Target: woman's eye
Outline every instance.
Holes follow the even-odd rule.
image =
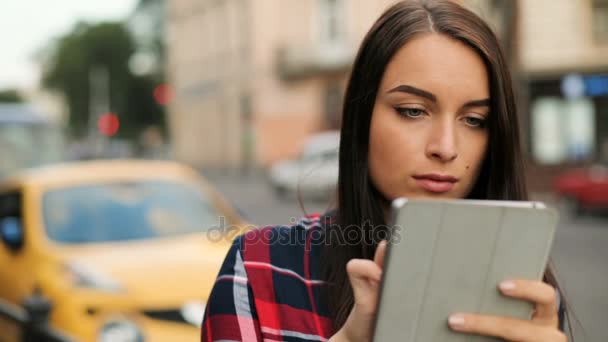
[[[479,118],[475,117],[468,117],[466,118],[465,119],[465,123],[470,126],[483,128],[484,127],[485,127],[486,120],[484,119]]]
[[[424,110],[417,108],[397,108],[397,111],[402,115],[404,115],[410,117],[418,117],[423,115],[424,114]]]

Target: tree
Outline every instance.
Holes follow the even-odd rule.
[[[23,99],[19,92],[13,89],[7,89],[3,90],[0,90],[0,103],[19,103],[23,102]]]
[[[90,77],[94,68],[103,68],[108,72],[109,100],[109,109],[121,119],[121,128],[117,135],[127,138],[133,138],[145,126],[152,123],[162,126],[164,122],[164,109],[154,102],[152,91],[147,95],[140,90],[144,84],[153,89],[155,85],[152,79],[134,76],[129,69],[129,61],[135,49],[131,35],[121,22],[108,22],[96,24],[79,23],[68,33],[53,44],[43,66],[43,86],[62,92],[66,99],[70,113],[68,125],[74,136],[86,136],[90,119],[90,104],[91,84]],[[97,115],[102,113],[92,113]]]

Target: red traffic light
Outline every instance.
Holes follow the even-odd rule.
[[[118,118],[115,114],[111,113],[105,113],[99,117],[97,124],[99,132],[104,135],[110,137],[116,134],[119,129],[120,123]]]
[[[167,105],[173,98],[173,91],[171,87],[167,84],[166,83],[162,83],[156,87],[153,94],[155,99],[158,104],[163,105]]]

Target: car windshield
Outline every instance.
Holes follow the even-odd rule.
[[[49,191],[43,195],[43,215],[46,232],[49,238],[57,242],[70,244],[107,242],[156,238],[182,235],[205,231],[220,224],[220,214],[211,204],[201,191],[191,185],[161,181],[117,183],[78,186]]]

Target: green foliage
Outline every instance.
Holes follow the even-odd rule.
[[[19,92],[13,89],[7,89],[5,90],[0,90],[0,103],[19,103],[23,102],[23,99],[19,93]]]
[[[72,31],[54,42],[44,63],[42,83],[45,87],[62,92],[65,96],[70,112],[68,125],[72,134],[76,136],[86,135],[89,121],[90,79],[91,70],[97,67],[105,68],[109,75],[110,100],[109,107],[111,111],[117,114],[121,121],[121,128],[117,135],[124,138],[134,138],[139,131],[148,124],[164,124],[164,111],[154,100],[152,93],[157,80],[135,76],[129,70],[129,60],[135,50],[135,43],[129,32],[121,22],[106,22],[97,24],[78,23]]]

